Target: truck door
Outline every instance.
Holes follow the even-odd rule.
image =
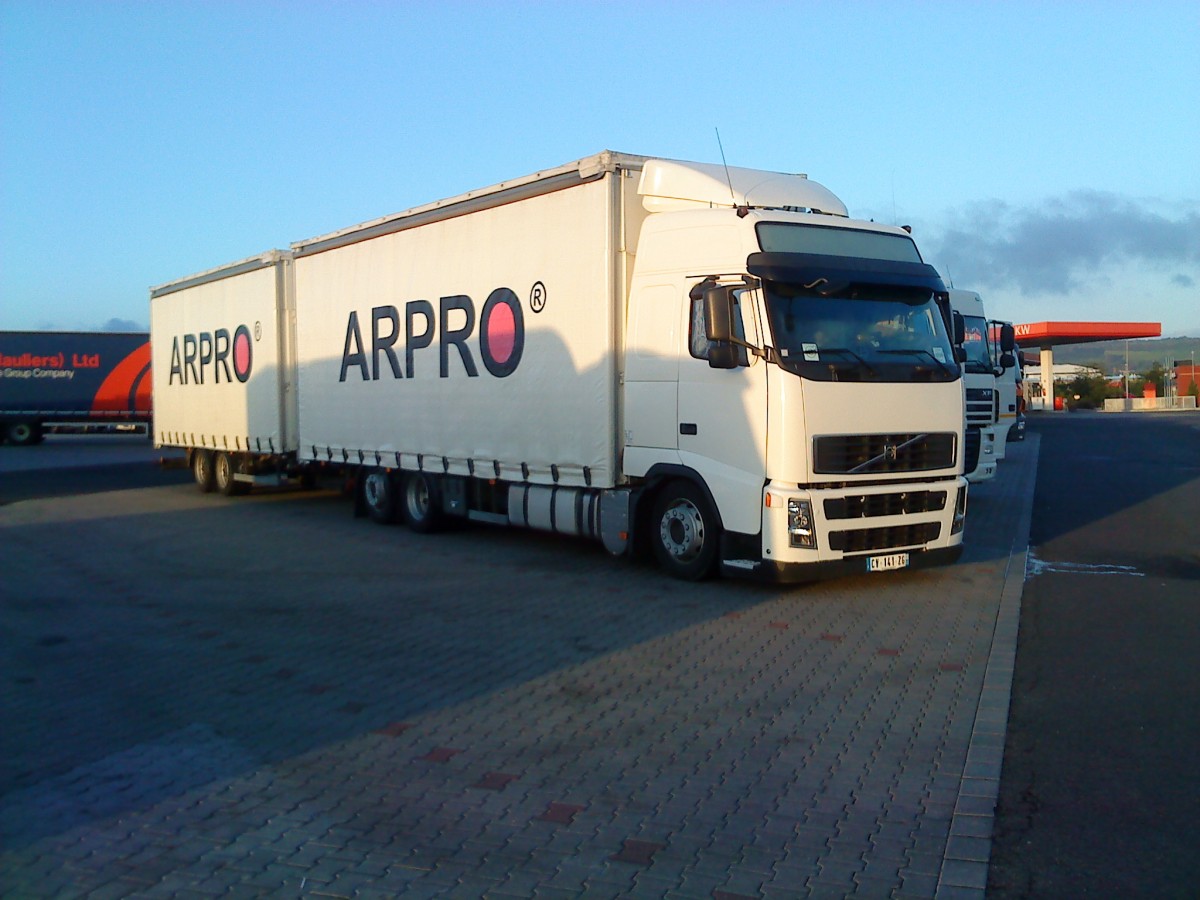
[[[680,354],[678,392],[678,445],[682,464],[700,473],[717,503],[726,530],[757,534],[761,524],[760,508],[766,468],[766,364],[744,348],[737,348],[738,364],[733,368],[716,368],[711,365],[714,346],[707,342],[702,299],[685,299],[682,334],[688,339]],[[753,291],[744,288],[734,293],[736,301],[733,323],[749,343],[761,348],[762,342]]]

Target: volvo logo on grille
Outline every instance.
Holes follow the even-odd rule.
[[[913,436],[908,440],[898,443],[887,441],[882,441],[875,446],[881,447],[881,451],[864,462],[848,470],[851,475],[866,471],[879,464],[897,463],[901,451],[921,444],[930,436],[924,433]]]

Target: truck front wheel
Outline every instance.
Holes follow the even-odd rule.
[[[656,556],[661,566],[672,576],[687,581],[699,581],[713,572],[717,558],[720,531],[715,514],[701,489],[689,481],[678,480],[669,483],[660,491],[655,504],[651,538]]]
[[[212,455],[208,450],[194,450],[192,455],[191,466],[194,479],[200,491],[208,494],[214,490],[215,484]]]
[[[422,472],[415,472],[407,475],[404,480],[403,499],[403,509],[405,518],[410,528],[419,533],[429,533],[438,530],[441,524],[441,518],[436,480],[431,476]]]
[[[368,514],[372,520],[385,524],[390,524],[396,521],[398,508],[396,484],[392,474],[381,468],[367,470],[363,480],[363,500]]]

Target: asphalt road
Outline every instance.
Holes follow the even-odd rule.
[[[1200,414],[1123,414],[1075,413],[1031,419],[1042,440],[1011,710],[989,880],[989,898],[1138,897],[1196,898],[1200,891],[1200,665]]]
[[[182,450],[156,450],[144,434],[94,435],[48,435],[41,444],[30,446],[0,445],[0,505],[29,499],[77,495],[180,483],[190,480]]]

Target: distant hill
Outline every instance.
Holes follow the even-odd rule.
[[[1128,364],[1131,372],[1144,372],[1155,362],[1170,367],[1176,360],[1189,361],[1193,352],[1200,365],[1200,338],[1182,337],[1144,340],[1124,340],[1056,346],[1054,350],[1055,363],[1098,366],[1104,373],[1113,373],[1124,370],[1126,363],[1126,348],[1128,344]],[[1037,348],[1025,349],[1026,354],[1037,354]]]

